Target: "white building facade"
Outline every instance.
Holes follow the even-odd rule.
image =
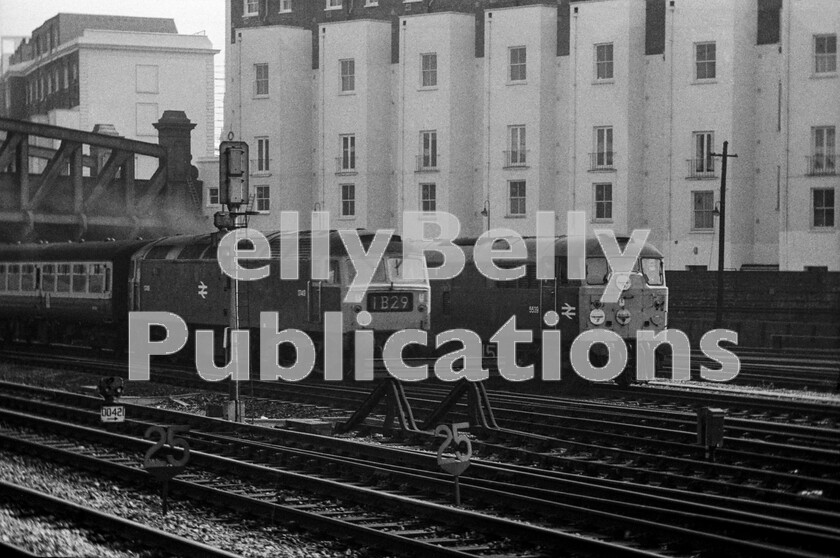
[[[666,255],[669,269],[717,268],[723,142],[729,147],[726,202],[725,269],[758,266],[792,271],[814,266],[840,271],[840,243],[836,130],[840,123],[840,81],[837,70],[837,36],[840,31],[840,11],[835,0],[599,0],[568,2],[421,0],[253,2],[228,0],[227,80],[224,135],[249,142],[256,228],[277,229],[281,209],[301,212],[301,226],[308,226],[310,210],[328,210],[334,228],[401,228],[403,210],[448,211],[460,219],[462,234],[476,235],[489,228],[503,227],[533,236],[537,210],[555,211],[557,232],[565,233],[567,211],[585,210],[592,228],[610,228],[623,235],[644,227]],[[209,197],[207,213],[217,210],[218,198]]]

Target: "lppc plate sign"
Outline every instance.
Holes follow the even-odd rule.
[[[102,405],[100,413],[101,422],[124,422],[125,418],[125,407],[120,405]]]

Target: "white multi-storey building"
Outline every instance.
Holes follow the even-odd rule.
[[[254,208],[263,214],[251,221],[259,228],[278,228],[279,210],[298,210],[306,227],[311,210],[329,210],[334,227],[401,228],[403,210],[446,211],[459,217],[464,235],[502,226],[533,236],[537,210],[555,210],[558,233],[565,230],[567,210],[585,210],[593,228],[611,228],[622,234],[645,227],[666,255],[670,269],[717,268],[723,142],[729,149],[726,204],[725,268],[755,265],[795,270],[814,266],[840,271],[840,233],[835,196],[838,188],[836,129],[840,122],[840,81],[837,70],[837,39],[840,23],[836,0],[591,0],[587,1],[343,0],[228,0],[229,36],[224,135],[250,143]]]

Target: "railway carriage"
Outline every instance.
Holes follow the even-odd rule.
[[[124,346],[126,338],[128,267],[132,255],[150,241],[119,241],[57,244],[10,245],[0,246],[0,335],[7,341],[18,338],[30,341],[36,340],[47,343],[81,343],[95,347]]]
[[[586,277],[582,280],[569,279],[567,266],[568,242],[566,237],[559,237],[554,240],[555,278],[540,281],[536,276],[536,238],[524,238],[528,256],[519,260],[506,259],[500,267],[512,268],[525,265],[525,275],[517,280],[497,281],[488,279],[477,269],[473,260],[473,249],[476,239],[460,239],[455,242],[464,250],[466,263],[463,272],[453,279],[432,282],[432,326],[435,333],[455,328],[465,328],[476,332],[482,339],[486,357],[495,357],[495,345],[488,341],[498,329],[514,315],[518,329],[532,330],[534,343],[518,345],[517,359],[521,365],[540,362],[540,332],[544,329],[560,329],[563,342],[563,362],[567,365],[570,343],[585,330],[600,329],[613,331],[626,341],[628,349],[628,366],[619,381],[628,381],[634,369],[635,341],[638,330],[660,331],[667,327],[668,291],[665,282],[663,256],[652,244],[645,244],[633,270],[625,282],[618,301],[613,303],[600,301],[613,272],[596,237],[586,239]],[[605,364],[607,356],[604,345],[595,344],[590,354],[590,360],[596,367]],[[559,321],[549,326],[544,318],[549,311],[555,312]],[[427,258],[430,266],[441,265],[440,255],[432,253]],[[618,237],[618,242],[623,251],[630,238]]]

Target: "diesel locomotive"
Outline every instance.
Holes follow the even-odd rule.
[[[473,257],[476,238],[465,238],[454,241],[466,253],[464,271],[452,279],[432,281],[432,334],[454,328],[467,328],[481,336],[486,358],[493,359],[496,355],[496,345],[489,340],[511,317],[516,316],[516,328],[533,331],[533,343],[518,343],[516,358],[520,365],[541,364],[540,332],[546,329],[561,330],[564,365],[569,363],[569,350],[575,337],[588,330],[610,330],[625,340],[628,352],[628,363],[618,381],[623,383],[631,380],[635,370],[635,341],[638,330],[647,330],[658,333],[667,327],[668,309],[668,291],[665,281],[663,254],[649,243],[645,243],[632,271],[620,280],[621,293],[616,302],[603,302],[602,297],[613,272],[597,238],[589,236],[586,240],[585,279],[569,279],[568,266],[569,242],[567,237],[557,237],[554,241],[555,277],[545,280],[538,279],[536,269],[536,238],[523,238],[528,255],[520,259],[505,259],[503,267],[525,267],[525,275],[515,280],[495,281],[487,278],[476,267]],[[602,367],[609,356],[603,344],[594,344],[588,357],[593,366]],[[432,252],[427,258],[430,268],[440,264],[442,260],[438,254]],[[624,250],[629,237],[617,237],[619,247]]]
[[[126,349],[129,312],[164,311],[179,315],[189,326],[190,340],[181,352],[190,355],[195,330],[213,330],[220,359],[224,352],[225,333],[230,324],[231,279],[223,273],[217,261],[218,233],[193,236],[174,236],[155,240],[0,246],[0,336],[8,342],[14,339],[52,343],[79,344],[122,352]],[[399,237],[393,236],[361,302],[343,302],[356,272],[338,232],[329,231],[329,278],[315,281],[311,275],[311,234],[302,231],[299,236],[298,280],[280,280],[280,232],[266,235],[271,249],[270,272],[266,278],[254,281],[239,281],[239,328],[252,330],[252,339],[257,339],[261,311],[278,312],[280,329],[295,328],[305,332],[319,345],[323,331],[324,312],[342,312],[346,350],[352,349],[353,332],[361,327],[374,330],[376,342],[382,344],[391,332],[409,328],[429,329],[429,282],[407,278]],[[362,245],[367,249],[375,234],[358,230]],[[356,316],[364,310],[369,315],[362,326]]]

